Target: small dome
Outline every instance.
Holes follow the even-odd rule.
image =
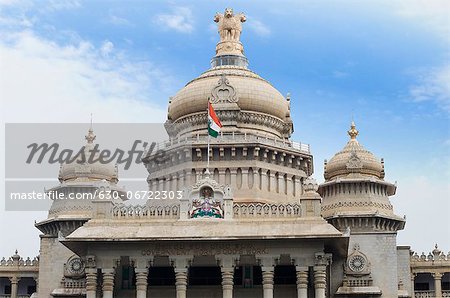
[[[115,183],[118,181],[117,168],[116,166],[110,163],[101,163],[98,159],[98,153],[95,154],[93,158],[94,162],[89,163],[89,159],[91,154],[91,150],[94,149],[94,141],[96,137],[91,126],[85,138],[87,142],[84,148],[84,158],[82,155],[78,156],[76,160],[70,163],[61,164],[58,178],[60,182],[75,181],[91,181],[104,180]]]
[[[344,148],[333,156],[329,161],[325,161],[324,177],[326,181],[340,177],[347,177],[357,175],[370,176],[383,179],[385,175],[384,170],[384,164],[382,159],[380,160],[374,155],[363,147],[357,140],[358,131],[355,126],[354,122],[351,123],[351,128],[348,132],[350,139]]]

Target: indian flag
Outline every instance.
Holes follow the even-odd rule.
[[[217,138],[218,135],[221,129],[222,125],[213,108],[210,102],[208,100],[208,131],[209,135],[215,138]]]

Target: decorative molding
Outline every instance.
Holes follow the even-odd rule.
[[[238,218],[267,217],[300,217],[301,213],[301,206],[295,203],[291,204],[280,204],[258,203],[234,203],[233,210],[234,218]]]
[[[345,274],[353,276],[357,276],[368,275],[371,273],[371,265],[366,255],[360,251],[360,246],[357,242],[354,245],[353,251],[347,258],[344,269]]]
[[[267,254],[268,252],[267,247],[262,245],[245,244],[235,243],[236,244],[228,243],[181,243],[177,244],[158,244],[150,245],[140,253],[144,256],[153,256],[157,255],[162,256],[187,255],[228,255],[232,254],[239,255],[246,255]]]
[[[339,208],[343,208],[364,207],[373,207],[391,211],[393,210],[393,206],[390,204],[381,203],[377,202],[353,202],[343,201],[345,202],[340,201],[340,202],[329,204],[322,205],[322,212],[331,210]]]
[[[230,83],[228,79],[227,79],[225,75],[221,75],[221,76],[216,86],[212,89],[211,93],[211,97],[210,99],[211,103],[223,103],[227,102],[234,103],[238,102],[239,99],[235,89]]]

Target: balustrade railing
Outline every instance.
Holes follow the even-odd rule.
[[[175,219],[179,218],[180,210],[179,205],[154,206],[138,205],[131,205],[117,204],[112,207],[112,214],[113,218],[121,218],[123,219],[128,218],[132,219],[133,218],[137,219],[142,218],[168,218]]]
[[[216,144],[232,142],[249,143],[259,143],[269,145],[280,146],[284,148],[289,148],[303,152],[309,154],[310,152],[310,145],[283,139],[273,138],[251,134],[243,133],[221,133],[218,138],[211,138],[210,141],[211,144]],[[156,144],[157,150],[161,149],[165,149],[181,144],[207,144],[208,140],[208,135],[203,135],[198,134],[194,136],[186,136],[179,138],[175,138],[162,142]]]
[[[435,292],[433,291],[417,291],[417,289],[414,293],[414,297],[417,298],[435,298]]]
[[[241,203],[237,204],[235,203],[233,207],[233,214],[234,218],[238,218],[267,217],[300,217],[300,208],[301,208],[299,204],[279,204],[257,203]]]

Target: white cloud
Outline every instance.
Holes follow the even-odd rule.
[[[80,1],[76,0],[50,0],[45,3],[43,3],[42,8],[47,11],[67,10],[74,9],[81,7],[81,5]]]
[[[105,40],[102,45],[100,50],[103,57],[108,57],[111,52],[112,52],[114,48],[114,44],[110,41],[109,40]]]
[[[423,72],[420,75],[418,84],[410,87],[410,94],[413,100],[417,102],[428,101],[433,101],[440,107],[448,113],[450,114],[450,64],[449,64],[442,67]]]
[[[409,1],[396,1],[391,4],[397,6],[395,11],[399,16],[412,21],[415,23],[423,26],[449,43],[450,39],[449,13],[450,9],[450,1],[446,0],[411,0]]]
[[[182,33],[191,33],[194,29],[193,15],[191,9],[187,7],[175,7],[172,9],[172,13],[168,14],[161,14],[157,15],[154,19],[155,22],[160,25],[165,26],[169,29],[172,29]]]
[[[269,27],[268,27],[262,22],[252,17],[248,17],[247,20],[247,25],[249,29],[253,31],[260,36],[269,36],[271,33],[271,31]]]
[[[60,121],[65,122],[69,121],[82,122],[91,112],[95,114],[98,122],[109,121],[117,122],[154,120],[163,122],[166,111],[154,104],[156,94],[151,92],[152,88],[162,84],[166,84],[167,77],[148,62],[135,63],[124,60],[115,54],[110,57],[113,47],[112,42],[106,41],[100,49],[95,48],[92,44],[86,41],[81,41],[76,44],[70,44],[60,45],[52,41],[41,38],[30,31],[2,34],[0,45],[0,66],[2,70],[0,77],[0,96],[2,100],[5,122],[40,122],[45,121],[56,122]]]
[[[128,19],[121,17],[118,16],[113,14],[110,14],[107,21],[111,24],[119,26],[127,26],[131,25],[131,23]]]
[[[344,78],[349,76],[350,75],[346,72],[337,70],[334,70],[332,73],[333,77],[339,79]]]

